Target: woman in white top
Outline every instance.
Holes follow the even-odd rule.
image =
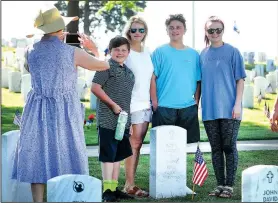
[[[150,100],[150,84],[153,71],[153,65],[151,59],[150,53],[144,45],[145,40],[147,36],[148,30],[147,24],[142,18],[137,16],[132,16],[126,24],[125,35],[129,41],[131,46],[130,53],[125,63],[128,68],[132,70],[135,76],[135,84],[132,93],[130,110],[131,114],[131,118],[132,128],[133,132],[130,138],[130,142],[132,147],[133,155],[125,159],[126,181],[124,191],[129,194],[139,197],[145,197],[149,195],[148,192],[145,191],[136,186],[134,182],[136,170],[138,163],[140,153],[140,149],[148,129],[149,123],[151,119],[152,114]]]

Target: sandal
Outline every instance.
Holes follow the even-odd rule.
[[[214,189],[214,190],[209,193],[209,196],[217,196],[217,197],[223,192],[224,188],[224,186],[220,186],[222,185],[218,186]]]
[[[126,186],[123,190],[123,192],[127,193],[129,195],[135,197],[148,197],[149,195],[149,193],[148,192],[143,190],[136,186],[133,186],[133,188],[128,188]]]
[[[220,197],[225,198],[231,198],[233,194],[233,188],[231,187],[225,186],[222,193],[218,196]]]

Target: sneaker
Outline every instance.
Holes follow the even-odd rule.
[[[135,198],[123,192],[122,192],[117,186],[116,191],[114,191],[115,197],[118,199],[133,199]]]
[[[102,201],[105,202],[116,202],[117,200],[116,196],[115,196],[114,192],[113,192],[109,189],[108,189],[103,193],[102,197]]]

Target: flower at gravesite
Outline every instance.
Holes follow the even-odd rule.
[[[88,127],[86,128],[89,129],[91,127],[95,118],[95,115],[94,114],[90,114],[88,117],[88,120],[84,120],[84,126]]]
[[[88,117],[89,120],[93,121],[95,117],[95,115],[94,114],[90,114]]]

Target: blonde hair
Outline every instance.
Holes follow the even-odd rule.
[[[148,27],[146,22],[142,17],[136,16],[132,16],[128,21],[126,24],[125,29],[124,34],[128,40],[130,42],[131,42],[131,38],[130,33],[131,26],[134,22],[135,23],[143,24],[145,29],[145,35],[143,39],[142,38],[142,43],[144,47],[145,40],[147,36],[148,32]]]

